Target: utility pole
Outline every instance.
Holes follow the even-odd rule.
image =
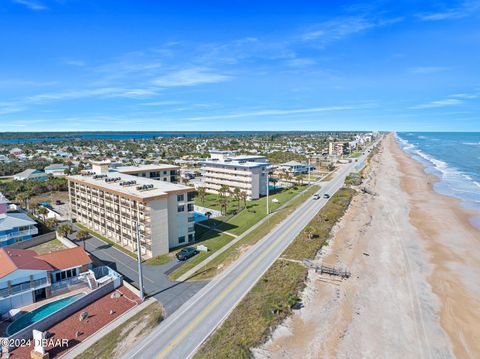
[[[267,211],[267,216],[269,213],[269,177],[268,168],[266,171],[266,178],[267,194],[267,207],[266,205]]]
[[[142,267],[141,253],[140,236],[140,232],[139,230],[140,226],[138,222],[134,222],[135,224],[136,235],[137,245],[137,253],[138,269],[139,281],[140,297],[143,302],[144,299],[143,276]]]
[[[308,182],[309,186],[311,184],[310,177],[310,171],[311,173],[310,166],[310,157],[308,157]]]

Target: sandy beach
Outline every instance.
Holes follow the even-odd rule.
[[[346,214],[336,227],[330,244],[319,253],[317,261],[346,268],[353,274],[350,278],[342,281],[309,273],[307,289],[303,293],[303,308],[297,311],[272,333],[270,340],[261,347],[253,350],[256,358],[480,358],[480,241],[480,231],[471,225],[469,218],[475,214],[462,208],[457,200],[437,194],[431,187],[436,178],[426,174],[422,165],[409,157],[398,147],[393,135],[389,135],[383,142],[379,153],[372,162],[363,185],[370,192],[357,195]]]

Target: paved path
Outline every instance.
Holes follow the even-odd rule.
[[[285,207],[298,197],[308,191],[311,186],[309,186],[302,191],[291,198],[274,211],[269,214],[256,223],[247,230],[238,236],[233,240],[229,242],[221,248],[198,264],[186,272],[177,279],[180,281],[185,281],[192,277],[196,272],[203,268],[214,259],[220,255],[252,232],[270,219],[272,215]],[[317,181],[312,183],[312,185],[320,185],[322,180],[332,173],[332,171]],[[219,230],[220,233],[230,233],[224,232]]]
[[[151,265],[143,264],[144,286],[145,291],[148,296],[152,296],[161,302],[165,309],[167,316],[171,314],[204,286],[207,282],[175,282],[168,279],[167,274],[177,266],[181,264],[175,258],[170,262],[163,265]],[[139,288],[138,279],[137,261],[133,258],[117,249],[109,244],[96,237],[93,236],[85,241],[85,249],[93,256],[95,261],[99,264],[107,265],[118,272],[123,275],[125,281]],[[83,242],[72,239],[77,244],[83,247]],[[74,234],[69,236],[70,239],[75,238]]]
[[[203,288],[192,298],[162,323],[130,352],[124,358],[190,358],[204,341],[224,320],[264,273],[327,202],[322,196],[326,193],[333,194],[343,186],[344,179],[357,163],[353,162],[340,169],[333,179],[318,192],[322,195],[320,200],[308,200],[303,204],[266,236],[258,242],[223,273],[214,279]]]

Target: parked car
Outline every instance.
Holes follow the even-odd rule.
[[[56,202],[56,205],[61,205],[64,203],[60,200],[56,200],[55,204]]]
[[[314,194],[313,199],[316,200],[320,199],[320,195],[317,193],[318,194]]]
[[[330,195],[328,194],[324,194],[324,198],[327,199],[331,198],[330,197]]]
[[[187,260],[188,259],[194,256],[200,252],[195,248],[193,247],[186,247],[181,250],[176,254],[176,258],[181,261]]]

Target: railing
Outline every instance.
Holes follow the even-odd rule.
[[[38,234],[38,229],[35,227],[27,230],[19,231],[15,232],[0,236],[0,241],[5,241],[14,238],[29,235],[34,235]]]
[[[44,286],[50,284],[48,280],[46,278],[42,278],[42,279],[35,280],[14,285],[8,288],[1,289],[0,292],[0,297],[4,297],[3,298],[20,293],[36,289],[42,286]]]

